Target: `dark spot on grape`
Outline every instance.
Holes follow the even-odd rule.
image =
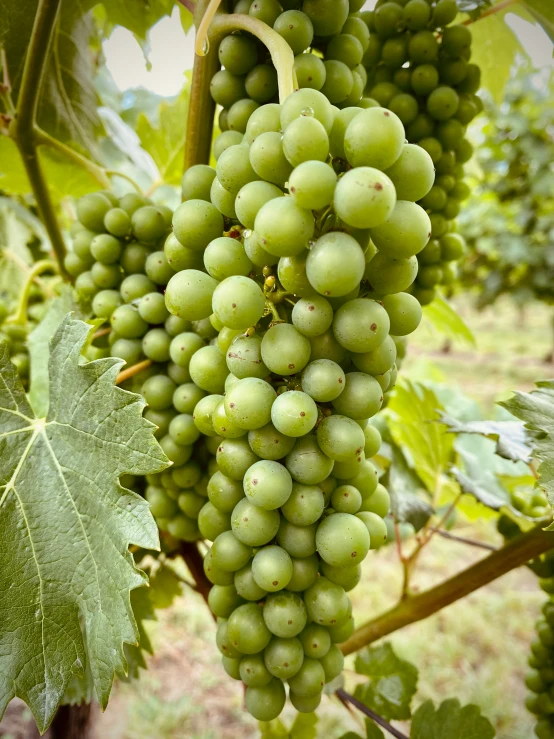
[[[248,520],[248,517],[244,517],[243,520],[243,521],[248,522],[249,518]]]
[[[223,449],[223,448],[221,445],[219,448],[218,446],[218,450],[220,453]]]
[[[357,552],[355,551],[354,551],[351,553],[351,557],[354,558],[357,556]]]
[[[288,624],[291,625],[292,624],[292,620],[288,620]]]
[[[274,439],[274,444],[278,444],[279,442],[279,440],[278,439]]]
[[[226,427],[222,427],[222,431],[225,432],[227,430]]]
[[[336,619],[332,619],[331,622],[332,624],[336,623]]]
[[[339,384],[343,384],[343,379],[341,378],[339,378],[338,381]]]
[[[253,479],[252,482],[253,485],[257,485],[258,484],[258,480],[257,479]]]
[[[290,665],[288,664],[290,663],[287,662],[283,663],[284,668],[285,667],[287,667]]]
[[[294,29],[294,25],[293,24],[289,24],[289,29],[292,30]]]
[[[308,308],[309,311],[313,311],[315,310],[315,306],[311,305]]]
[[[272,582],[273,587],[274,586],[277,586],[278,585],[278,581],[276,580]]]
[[[294,369],[295,366],[294,363],[290,363],[288,366],[289,369]]]
[[[246,668],[246,672],[249,673],[251,672],[250,668]]]
[[[300,412],[300,417],[305,417],[306,413],[305,415],[305,412],[301,411],[303,412]]]
[[[317,643],[313,643],[312,646],[314,649],[318,648],[318,644]]]
[[[232,308],[236,308],[236,303],[232,303]]]
[[[389,117],[390,113],[387,111],[385,111],[384,114],[385,117]]]
[[[380,191],[383,189],[383,185],[380,183],[375,183],[374,188],[375,190]]]
[[[376,331],[377,327],[377,324],[373,323],[374,324],[371,324],[370,328],[372,331]]]
[[[290,192],[294,193],[296,190],[296,188],[294,187],[290,187]]]
[[[313,78],[311,76],[307,79],[310,81],[312,81]]]
[[[230,404],[229,404],[231,408],[234,408],[235,406],[235,404],[231,402]]]

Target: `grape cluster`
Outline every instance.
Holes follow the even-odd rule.
[[[164,289],[175,272],[165,255],[164,244],[170,252],[174,237],[170,232],[173,212],[165,206],[154,204],[138,194],[128,194],[118,199],[109,191],[85,195],[77,204],[78,220],[72,225],[73,251],[67,254],[66,267],[76,278],[76,291],[92,300],[92,312],[99,321],[99,334],[84,352],[89,360],[111,355],[123,359],[128,366],[150,359],[151,365],[123,383],[122,387],[142,393],[147,405],[144,416],[158,427],[155,434],[172,464],[170,469],[145,479],[126,477],[122,484],[145,494],[160,529],[177,539],[193,541],[200,537],[197,522],[199,512],[206,501],[208,476],[215,470],[215,446],[209,438],[203,436],[193,421],[192,412],[206,393],[192,382],[188,367],[192,356],[218,334],[209,320],[187,321],[171,315],[165,306]],[[223,227],[223,219],[220,215],[218,225],[219,233]],[[102,322],[109,324],[109,331],[104,330]],[[198,259],[190,263],[200,267]]]
[[[528,567],[538,576],[541,589],[550,596],[542,608],[542,617],[535,623],[536,637],[531,643],[531,654],[528,660],[529,670],[525,678],[525,683],[530,693],[526,700],[526,708],[537,717],[537,723],[534,728],[536,736],[540,739],[554,739],[554,551],[548,551],[527,563]],[[517,490],[511,493],[511,503],[518,511],[531,518],[542,518],[550,516],[550,509],[546,495],[541,490],[534,490],[531,495]],[[520,534],[521,530],[515,521],[507,516],[503,515],[499,517],[497,527],[500,533],[508,540]]]
[[[220,622],[217,639],[227,673],[246,684],[246,707],[259,720],[271,720],[283,710],[286,680],[296,709],[310,712],[318,705],[324,684],[340,674],[343,658],[336,644],[347,638],[354,628],[347,593],[359,581],[361,560],[386,540],[389,497],[369,459],[379,451],[380,435],[369,419],[377,413],[396,378],[397,346],[421,321],[421,305],[408,292],[418,272],[417,254],[428,244],[431,228],[429,216],[416,202],[432,188],[434,177],[433,161],[423,148],[405,142],[405,129],[397,115],[381,107],[335,109],[322,92],[304,87],[280,105],[272,102],[255,109],[246,123],[245,138],[218,151],[215,170],[203,164],[188,169],[183,179],[184,203],[175,210],[172,234],[165,243],[166,258],[177,272],[168,282],[164,298],[171,315],[185,321],[210,321],[219,331],[217,338],[194,353],[187,368],[194,384],[206,393],[192,413],[200,433],[217,441],[215,468],[207,484],[208,500],[197,515],[201,537],[214,542],[205,559],[205,572],[213,584],[208,602]]]
[[[482,102],[476,94],[480,85],[480,71],[477,65],[470,63],[472,38],[469,29],[462,25],[450,25],[457,15],[456,0],[439,0],[435,3],[423,0],[377,2],[375,11],[360,14],[370,30],[369,44],[363,59],[368,78],[366,93],[379,104],[395,112],[404,124],[408,141],[416,143],[429,153],[434,163],[437,174],[433,187],[418,203],[429,213],[432,226],[432,240],[418,256],[420,268],[413,292],[424,305],[434,298],[436,284],[452,284],[456,275],[454,263],[464,254],[465,240],[455,232],[454,220],[459,212],[461,202],[469,196],[469,188],[464,179],[464,164],[472,157],[472,147],[465,135],[468,123],[482,110]]]

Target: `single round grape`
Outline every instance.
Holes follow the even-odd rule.
[[[122,276],[121,268],[117,264],[105,265],[97,261],[92,267],[89,274],[97,288],[106,289],[115,288],[120,284]]]
[[[257,456],[251,450],[247,442],[243,437],[239,439],[225,439],[218,445],[216,456],[217,463],[222,473],[235,480],[242,480],[248,468],[258,460]],[[215,396],[220,399],[222,396]]]
[[[122,196],[119,203],[120,207],[131,216],[136,210],[144,205],[148,202],[144,196],[140,195],[136,192],[129,192]]]
[[[203,200],[193,199],[181,204],[176,210],[173,216],[173,226],[175,236],[182,245],[188,249],[196,251],[201,251],[214,239],[220,236],[223,231],[223,218],[215,206]]]
[[[280,117],[280,105],[275,103],[269,103],[257,108],[252,114],[248,122],[244,138],[245,143],[251,144],[260,134],[268,132],[279,132],[281,128]]]
[[[244,329],[256,324],[263,314],[265,307],[265,300],[262,290],[256,282],[248,277],[241,275],[233,275],[225,279],[216,286],[212,298],[213,312],[223,325],[237,330]]]
[[[324,687],[325,679],[325,674],[321,663],[317,660],[306,657],[300,669],[289,681],[290,689],[297,695],[303,697],[308,697],[314,695],[318,695]]]
[[[389,316],[390,322],[390,333],[396,336],[404,336],[409,334],[416,330],[420,323],[422,318],[422,310],[418,300],[408,293],[401,292],[391,295],[385,296],[382,301],[383,306]]]
[[[374,513],[383,518],[387,515],[390,507],[390,497],[385,487],[379,483],[376,487],[375,491],[363,501],[361,511],[368,511]]]
[[[175,408],[179,413],[187,413],[192,414],[196,405],[207,394],[191,382],[187,382],[177,387],[174,393],[172,401]]]
[[[215,340],[217,346],[221,353],[225,355],[234,339],[241,335],[241,331],[224,327],[219,320],[213,314],[209,319],[217,324],[216,328],[219,332]]]
[[[332,38],[327,47],[326,54],[326,58],[332,60],[336,60],[343,63],[348,67],[352,69],[361,63],[364,51],[362,44],[357,37],[344,31],[344,28],[342,33]]]
[[[349,600],[343,588],[324,577],[319,577],[314,584],[307,589],[304,595],[304,601],[306,605],[307,612],[311,620],[316,623],[325,626],[331,626],[341,622],[347,617],[349,606]],[[349,515],[347,514],[334,514],[326,519],[327,520],[339,515]],[[369,537],[362,523],[362,527],[368,539]],[[361,524],[360,520],[356,519],[357,522]]]
[[[252,270],[252,265],[245,253],[242,244],[238,240],[224,236],[216,239],[209,244],[206,249],[203,256],[206,269],[209,275],[220,282],[230,276],[239,275],[246,275]]]
[[[327,300],[321,296],[316,295],[310,298],[305,298],[301,299],[295,303],[291,316],[293,324],[298,331],[308,337],[319,336],[329,329],[333,321],[333,310]]]
[[[344,665],[344,656],[339,647],[333,644],[325,656],[320,659],[320,663],[323,668],[325,676],[325,682],[329,682],[333,680],[342,673]]]
[[[367,459],[374,456],[378,453],[382,442],[381,435],[378,429],[369,422],[364,429],[364,433],[366,441],[365,446],[365,455]]]
[[[219,510],[227,513],[231,513],[236,505],[244,496],[243,486],[240,481],[228,477],[220,471],[216,471],[210,478],[207,488],[207,492],[210,502]]]
[[[178,500],[179,507],[185,515],[192,519],[197,519],[200,511],[203,507],[205,503],[205,499],[201,496],[191,491],[186,491],[180,494]]]
[[[396,195],[394,185],[386,174],[374,168],[360,166],[349,171],[340,178],[334,193],[334,204],[337,215],[349,226],[362,229],[371,228],[384,222],[392,214],[396,199]]]
[[[333,109],[330,102],[322,93],[317,90],[309,88],[305,88],[296,91],[285,100],[281,107],[281,125],[284,131],[291,122],[302,115],[306,115],[306,111],[312,111],[314,117],[322,123],[328,133],[330,132],[333,124],[334,114]]]
[[[251,548],[236,538],[232,531],[225,531],[218,536],[214,541],[211,551],[213,564],[220,569],[233,572],[238,570],[245,566],[250,559],[252,552]]]
[[[202,389],[212,393],[218,393],[223,392],[225,379],[228,373],[228,371],[225,360],[216,346],[204,346],[196,352],[192,357],[189,366],[190,375],[194,383]]]
[[[439,86],[431,92],[427,99],[427,111],[432,118],[436,120],[443,121],[448,119],[455,115],[457,111],[459,103],[459,98],[457,93],[452,87],[446,86]]]
[[[348,16],[350,8],[348,0],[304,0],[302,7],[303,10],[313,23],[314,32],[316,36],[332,36],[340,32]]]
[[[246,496],[253,504],[267,510],[274,510],[285,504],[291,494],[293,487],[291,475],[284,466],[275,461],[267,460],[261,460],[251,466],[246,472],[243,483]]]
[[[279,15],[276,20],[273,27],[285,40],[291,48],[295,55],[302,53],[310,46],[313,39],[314,31],[312,23],[308,16],[301,11],[292,9],[293,10],[287,10]]]
[[[309,395],[304,392],[296,391],[287,391],[278,396],[274,402],[271,409],[271,419],[273,424],[277,430],[289,437],[298,437],[303,436],[313,429],[317,421],[318,415],[318,410],[316,404]]]
[[[320,705],[322,693],[321,692],[310,696],[302,696],[298,695],[290,689],[289,694],[290,701],[296,710],[302,713],[313,713],[318,707]]]
[[[279,280],[282,286],[289,292],[297,296],[304,297],[311,297],[317,294],[313,287],[309,283],[306,272],[306,262],[309,251],[305,250],[296,256],[281,257],[278,261],[278,266],[277,271]],[[270,262],[265,263],[270,265]]]
[[[224,151],[231,146],[238,145],[243,142],[243,134],[237,131],[229,130],[221,133],[215,140],[213,146],[213,152],[216,162]],[[213,179],[210,179],[207,201],[211,201],[211,187],[213,183]],[[196,199],[207,199],[203,197],[200,198],[196,197]]]
[[[316,544],[318,553],[328,564],[338,567],[344,567],[361,562],[366,556],[370,546],[370,539],[368,531],[364,523],[359,519],[348,513],[336,513],[324,519],[319,525],[316,534]]]
[[[187,248],[180,243],[172,232],[166,240],[164,246],[164,252],[167,259],[168,263],[175,272],[188,269],[202,269],[203,263],[202,258],[202,254],[198,251]],[[124,251],[122,259],[122,265],[127,272],[138,272],[143,270],[146,262],[147,254],[132,254],[129,260],[130,262],[132,257],[132,269],[128,269],[126,256],[130,249],[137,249],[142,245],[134,244],[130,244]],[[142,260],[140,266],[137,260],[139,258]]]
[[[229,640],[232,646],[242,654],[256,654],[264,649],[271,639],[271,634],[264,621],[262,610],[256,603],[247,603],[240,606],[231,614],[227,623],[227,631]]]
[[[427,151],[420,146],[413,144],[405,144],[400,156],[392,166],[386,172],[395,187],[397,198],[402,201],[415,201],[425,197],[432,187],[435,177],[433,162]]]
[[[196,320],[208,317],[212,312],[212,297],[218,284],[211,276],[197,270],[189,269],[175,274],[168,283],[165,294],[166,306],[171,313],[187,320]]]
[[[258,135],[251,145],[249,153],[250,159],[250,163],[254,171],[259,177],[268,182],[283,186],[288,179],[292,170],[292,165],[285,156],[283,149],[283,143],[281,134],[276,132],[270,131]],[[281,195],[280,191],[277,196]]]
[[[313,659],[320,659],[327,654],[331,646],[331,641],[328,630],[326,628],[315,623],[309,623],[298,637],[300,640],[306,656]]]
[[[410,61],[414,64],[424,64],[430,62],[436,61],[438,57],[439,44],[434,34],[428,30],[423,30],[414,34],[410,39],[408,49]]]
[[[154,242],[161,238],[166,230],[166,225],[164,217],[157,207],[151,205],[147,205],[136,210],[131,217],[132,227],[132,231],[138,240],[144,242]]]
[[[175,501],[171,499],[163,489],[151,485],[146,488],[145,496],[150,506],[150,510],[153,516],[160,517],[171,517],[177,513],[177,505]]]
[[[389,333],[390,321],[386,310],[377,301],[365,299],[356,299],[348,302],[341,306],[336,313],[333,323],[333,333],[338,342],[345,348],[353,352],[366,352],[378,347]]]
[[[317,337],[310,337],[311,350],[311,358],[313,362],[319,359],[329,359],[337,363],[341,363],[347,360],[348,356],[348,352],[337,342],[331,330],[329,330]]]
[[[319,564],[317,555],[313,554],[309,556],[301,558],[292,558],[292,576],[286,588],[293,592],[302,592],[312,584],[318,576]]]
[[[428,95],[437,87],[439,80],[439,74],[437,68],[432,64],[421,64],[415,67],[411,73],[410,82],[412,89],[418,95],[424,96]]]
[[[266,544],[275,537],[279,528],[280,516],[278,510],[268,510],[260,508],[244,497],[236,506],[231,515],[231,522],[233,533],[241,542],[250,546],[258,547]]]
[[[254,580],[251,563],[248,563],[246,566],[236,572],[234,576],[234,584],[240,596],[248,601],[258,601],[263,598],[268,593],[258,585]]]
[[[286,588],[292,577],[293,571],[293,565],[289,554],[283,548],[273,545],[262,548],[255,556],[252,562],[252,570],[254,579],[259,586],[268,592],[275,592]]]
[[[300,54],[295,57],[294,64],[294,70],[296,75],[299,88],[312,88],[319,91],[324,86],[326,75],[326,69],[322,60],[313,54]]]
[[[244,134],[249,119],[253,111],[259,107],[259,104],[250,98],[245,98],[234,103],[229,110],[227,119],[229,130],[235,130]]]
[[[215,176],[215,171],[211,166],[201,164],[191,166],[185,173],[182,178],[182,194],[183,200],[199,200],[210,201],[210,191],[211,185]]]
[[[361,567],[359,564],[343,567],[335,567],[330,565],[323,561],[321,564],[321,571],[324,576],[333,583],[340,586],[342,588],[347,592],[353,589],[359,582],[361,578]]]
[[[193,488],[200,480],[202,475],[200,466],[195,462],[192,461],[182,467],[173,470],[171,474],[173,480],[178,487],[183,488]]]
[[[263,337],[261,347],[262,358],[266,366],[274,373],[285,376],[294,374],[302,370],[309,360],[311,348],[308,339],[304,336],[291,324],[279,323],[272,326]]]
[[[101,234],[94,236],[90,244],[90,252],[96,261],[108,265],[113,264],[119,261],[122,249],[121,241],[110,234]]]
[[[331,506],[336,512],[353,514],[357,513],[360,508],[362,501],[362,497],[359,491],[353,485],[339,485],[333,492],[331,499]]]
[[[318,210],[330,204],[332,200],[337,180],[334,170],[323,161],[302,161],[292,172],[289,178],[289,189],[297,204],[302,208],[310,210]],[[316,120],[314,119],[297,119],[298,121],[305,120]]]
[[[118,308],[122,303],[119,291],[115,290],[102,290],[95,295],[92,302],[92,310],[96,316],[108,319],[111,317],[116,308]]]
[[[234,219],[236,218],[235,204],[235,193],[225,189],[217,177],[213,181],[210,193],[211,202],[217,207],[218,211],[229,218]]]
[[[78,200],[77,205],[77,216],[79,220],[85,227],[91,231],[98,232],[104,231],[104,218],[113,205],[110,201],[104,194],[98,192],[85,195]]]
[[[176,443],[169,434],[160,439],[159,443],[169,460],[175,465],[179,466],[185,464],[191,458],[193,447],[191,446],[182,446]],[[187,537],[178,537],[182,539]]]
[[[298,255],[307,245],[314,233],[314,219],[311,212],[298,206],[292,197],[279,197],[268,202],[261,207],[255,219],[255,230],[264,249],[278,257]]]
[[[146,332],[148,325],[140,315],[135,305],[121,305],[114,310],[111,317],[111,323],[112,327],[118,336],[128,339],[137,338],[141,336]]]
[[[262,247],[260,239],[254,231],[246,231],[245,233],[244,246],[246,254],[253,264],[259,267],[270,266],[274,265],[279,261],[278,257],[270,254]]]
[[[357,517],[365,524],[370,536],[370,541],[371,549],[377,549],[384,545],[388,537],[387,525],[383,519],[375,513],[367,511],[362,511],[357,514]]]
[[[262,687],[271,682],[273,678],[266,666],[262,654],[258,654],[245,656],[241,659],[239,668],[240,674],[242,680],[248,688]]]
[[[270,384],[261,379],[250,377],[239,380],[227,393],[225,400],[225,408],[227,416],[240,427],[249,430],[260,428],[268,423],[271,417],[271,407],[276,397],[275,391]]]
[[[150,292],[141,297],[138,307],[138,311],[142,318],[150,324],[161,324],[168,318],[169,313],[165,305],[165,300],[163,294],[156,292]]]
[[[263,616],[265,623],[271,632],[276,636],[283,638],[291,638],[296,636],[302,631],[306,624],[307,618],[306,607],[301,597],[294,593],[284,590],[276,593],[272,593],[267,596],[263,608]]]
[[[365,373],[376,376],[381,375],[391,369],[396,360],[396,346],[393,339],[388,335],[385,340],[376,348],[369,352],[361,354],[357,354],[353,356],[353,361],[357,368],[361,370],[362,374]],[[371,414],[363,417],[370,417]],[[366,389],[369,393],[369,388]]]
[[[345,377],[344,372],[338,364],[328,359],[320,359],[309,363],[302,373],[302,388],[310,397],[319,402],[328,402],[338,397],[342,392],[344,388]]]
[[[261,340],[259,336],[255,335],[249,336],[239,335],[231,343],[226,353],[226,360],[228,369],[238,378],[241,379],[248,377],[253,377],[262,379],[266,377],[270,374],[261,357]]]
[[[145,265],[146,274],[150,280],[158,285],[166,286],[170,279],[175,273],[175,272],[170,265],[164,252],[162,251],[155,251],[148,256]]]
[[[344,147],[347,159],[353,167],[374,167],[378,169],[386,169],[394,164],[400,155],[404,146],[405,134],[403,125],[398,116],[384,108],[369,108],[358,114],[349,124],[345,134]]]
[[[211,554],[211,550],[208,551],[203,560],[203,569],[210,582],[215,585],[233,585],[234,573],[221,570],[213,565]],[[200,523],[201,512],[198,523]]]
[[[290,123],[285,130],[282,139],[282,145],[284,154],[292,166],[296,167],[304,162],[313,161],[325,162],[329,153],[329,139],[323,124],[314,117],[306,116],[301,116]]]
[[[352,13],[356,12],[364,6],[361,0],[358,0],[357,4],[361,7],[353,9],[353,4],[349,2],[351,15],[348,18],[342,28],[342,34],[348,34],[357,38],[360,42],[362,46],[362,53],[365,53],[369,45],[369,40],[370,36],[368,27],[361,17],[354,16]]]
[[[442,41],[442,47],[448,54],[454,58],[456,58],[462,55],[464,51],[470,48],[472,40],[471,32],[467,27],[459,25],[461,26],[453,26],[444,30]]]
[[[365,261],[363,252],[356,240],[347,234],[339,232],[331,232],[324,235],[317,240],[309,252],[306,262],[306,270],[309,282],[321,295],[335,297],[345,295],[358,286],[365,268]]]
[[[291,557],[301,558],[308,557],[314,554],[316,550],[315,537],[316,525],[298,526],[289,522],[285,519],[282,519],[279,528],[277,539],[278,544],[289,553]]]
[[[142,350],[146,357],[156,362],[164,362],[169,360],[170,355],[169,351],[171,342],[171,338],[163,328],[155,328],[149,330],[144,336],[142,342]]]
[[[218,617],[223,618],[228,618],[235,609],[243,603],[233,584],[229,585],[213,585],[209,592],[208,599],[208,604],[213,614]]]
[[[268,424],[261,428],[253,430],[248,433],[248,441],[251,448],[257,456],[263,459],[274,460],[281,459],[287,455],[294,445],[295,440],[281,433],[272,424]]]
[[[222,621],[218,627],[216,635],[216,644],[222,656],[234,659],[238,659],[241,657],[241,653],[234,647],[228,634],[228,621]]]
[[[137,364],[142,356],[142,342],[138,339],[129,339],[123,338],[115,341],[110,350],[110,356],[121,358],[129,365]]]
[[[170,347],[170,356],[173,362],[179,366],[188,368],[192,357],[199,350],[204,347],[204,342],[195,332],[187,331],[176,335],[172,340]]]
[[[333,401],[333,406],[338,413],[356,420],[360,420],[369,418],[376,414],[381,407],[383,399],[383,395],[381,387],[375,378],[366,373],[365,369],[361,372],[350,372],[346,374],[344,389],[340,396]],[[367,357],[366,353],[355,357]],[[370,353],[379,352],[379,348]]]
[[[242,145],[232,146],[224,151],[219,158],[216,165],[217,179],[224,189],[236,196],[240,189],[248,183],[259,179],[250,162],[248,147]]]
[[[269,684],[259,687],[247,687],[245,694],[245,704],[247,709],[252,716],[258,720],[263,721],[271,721],[279,716],[284,706],[286,699],[285,689],[282,681],[277,678],[273,678]],[[260,0],[255,0],[254,5],[260,2]]]
[[[315,436],[311,435],[299,438],[293,449],[289,453],[286,458],[286,466],[294,480],[300,483],[308,485],[318,484],[327,478],[333,469],[334,461],[321,450]]]
[[[236,101],[246,97],[246,93],[244,77],[233,74],[227,70],[219,70],[212,78],[210,84],[210,93],[215,102],[225,108],[229,108]]]
[[[351,484],[359,490],[364,500],[374,493],[377,488],[378,482],[378,475],[377,470],[373,464],[367,459],[362,461],[358,474],[353,478],[349,480],[349,484]]]
[[[219,435],[225,438],[239,438],[245,435],[246,431],[240,428],[229,419],[225,413],[224,402],[220,401],[214,410],[212,417],[213,430]]]
[[[365,277],[370,283],[373,289],[379,294],[384,295],[401,292],[405,291],[414,281],[418,272],[418,264],[416,256],[412,256],[406,259],[398,259],[389,257],[383,254],[377,253],[369,263],[365,271]]]
[[[347,461],[353,456],[359,453],[365,447],[365,439],[363,431],[357,423],[350,418],[339,415],[325,417],[318,427],[316,435],[317,437],[317,442],[323,453],[331,459],[339,461]]]
[[[246,93],[251,98],[259,104],[267,103],[277,95],[278,91],[278,83],[276,70],[270,64],[261,64],[254,67],[248,74],[245,81]]]
[[[454,20],[458,11],[456,0],[438,0],[433,10],[432,19],[433,26],[437,27],[446,26]]]
[[[120,292],[123,299],[126,303],[130,303],[139,299],[148,293],[153,291],[156,289],[156,285],[144,274],[132,274],[124,279],[120,286]]]
[[[237,217],[244,226],[249,229],[253,229],[257,213],[266,202],[283,195],[279,188],[269,182],[257,182],[247,183],[237,194],[235,202],[235,208]],[[246,274],[249,272],[236,272],[233,274]]]
[[[288,521],[296,526],[308,526],[318,521],[322,514],[325,506],[325,502],[323,494],[319,487],[302,485],[298,483],[294,483],[292,487],[292,492],[287,500],[280,509],[282,513]]]
[[[235,75],[245,75],[256,64],[257,58],[257,50],[255,40],[249,37],[236,35],[229,35],[222,40],[219,46],[218,55],[220,63],[230,72]]]
[[[266,666],[272,675],[283,680],[289,679],[299,671],[302,665],[304,658],[304,653],[299,639],[295,637],[286,639],[274,637],[264,651],[264,658]]]

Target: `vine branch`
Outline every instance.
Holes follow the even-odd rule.
[[[424,619],[469,594],[554,547],[554,531],[544,531],[541,527],[537,527],[515,538],[504,546],[470,567],[436,586],[417,595],[409,595],[390,610],[359,627],[341,647],[345,655],[352,653],[403,627]]]
[[[519,0],[502,0],[502,1],[484,11],[477,17],[473,19],[469,18],[468,20],[464,21],[462,25],[470,25],[477,22],[482,19],[486,17],[497,13],[519,2]]]
[[[409,739],[406,735],[392,725],[382,717],[343,689],[340,688],[335,691],[340,700],[344,703],[350,703],[393,736],[397,739]]]
[[[38,102],[53,32],[61,0],[39,0],[38,6],[23,70],[22,81],[17,103],[15,116],[9,127],[9,133],[19,149],[27,175],[37,202],[38,209],[50,239],[61,274],[69,281],[69,276],[64,267],[66,248],[52,202],[42,167],[38,157],[35,124]]]

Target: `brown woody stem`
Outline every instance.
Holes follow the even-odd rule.
[[[390,734],[397,739],[409,739],[406,735],[392,725],[382,717],[343,689],[340,688],[336,690],[336,694],[343,703],[350,703],[376,723],[383,728]]]

